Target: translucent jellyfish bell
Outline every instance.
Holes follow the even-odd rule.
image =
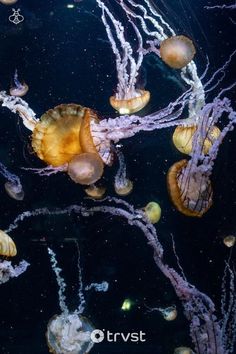
[[[90,351],[94,344],[91,339],[91,332],[95,329],[91,323],[84,317],[79,315],[75,311],[74,313],[68,314],[63,313],[60,315],[56,315],[51,318],[48,324],[47,329],[46,335],[48,346],[51,352],[55,354],[86,354]]]
[[[17,252],[16,246],[14,242],[9,235],[7,235],[4,231],[0,230],[0,255],[10,257],[16,256]]]
[[[6,191],[9,196],[14,199],[20,201],[24,199],[24,192],[21,185],[13,183],[8,181],[4,185]]]
[[[0,3],[7,5],[11,5],[14,4],[19,0],[0,0]]]
[[[10,95],[12,96],[21,97],[25,95],[28,92],[29,88],[29,87],[25,82],[21,83],[18,78],[18,74],[16,69],[14,76],[14,86],[10,88]]]
[[[115,95],[110,97],[110,103],[112,107],[116,110],[122,115],[128,114],[132,114],[139,111],[145,107],[148,103],[150,99],[150,92],[145,90],[136,90],[134,96],[129,98],[128,97],[123,99],[117,98]]]
[[[101,159],[97,154],[91,153],[83,153],[79,155],[77,155],[69,162],[68,167],[68,171],[67,171],[71,179],[76,183],[82,184],[85,185],[89,185],[94,183],[101,178],[101,177],[103,173],[103,163]]]
[[[168,65],[173,68],[178,69],[184,68],[188,63],[190,63],[194,56],[196,52],[195,48],[192,41],[188,38],[185,36],[182,35],[178,36],[173,36],[162,41],[160,47],[160,55],[162,60]]]
[[[95,184],[91,184],[88,188],[85,189],[85,193],[90,197],[94,199],[101,199],[104,195],[106,191],[106,188],[101,186],[96,186]]]
[[[230,235],[228,236],[223,239],[223,244],[224,242],[225,246],[229,247],[229,248],[234,246],[236,241],[236,237],[232,235]]]
[[[154,224],[158,222],[160,220],[161,216],[161,209],[158,203],[154,202],[150,202],[145,206],[144,211],[146,216],[149,221]]]
[[[179,347],[175,348],[174,354],[194,354],[192,350],[190,349],[192,348],[186,347]]]
[[[169,306],[171,307],[163,308],[158,308],[158,311],[162,314],[163,318],[167,321],[172,321],[176,319],[177,315],[177,311],[175,306]]]

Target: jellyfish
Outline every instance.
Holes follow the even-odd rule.
[[[48,321],[46,336],[48,346],[50,351],[56,354],[62,354],[60,353],[69,354],[71,353],[76,354],[88,354],[94,344],[91,338],[91,334],[95,328],[86,317],[82,316],[84,309],[85,299],[84,301],[82,278],[80,263],[79,265],[80,259],[78,261],[79,279],[80,285],[78,294],[79,298],[79,305],[77,309],[72,312],[70,312],[66,304],[65,290],[66,284],[61,274],[62,269],[58,265],[55,252],[50,248],[48,248],[48,252],[54,273],[55,273],[57,282],[59,289],[58,295],[59,297],[59,303],[61,311],[61,315],[55,315]],[[79,250],[77,242],[76,243],[77,249]]]
[[[172,138],[174,144],[177,149],[181,152],[185,154],[190,155],[192,152],[192,145],[194,133],[196,132],[197,126],[195,125],[193,126],[184,127],[180,126],[176,127]],[[220,134],[220,129],[216,126],[212,126],[214,127],[210,127],[210,129],[205,140],[204,139],[203,149],[203,153],[206,154],[208,153],[214,142],[219,136]]]
[[[110,97],[110,105],[121,114],[131,114],[139,111],[147,105],[150,99],[150,92],[142,89],[137,89],[136,86],[137,76],[143,60],[142,45],[142,38],[138,29],[132,21],[132,25],[139,47],[134,53],[132,46],[125,38],[124,33],[125,30],[121,22],[115,19],[115,18],[106,5],[101,0],[97,0],[98,5],[102,10],[102,20],[106,30],[109,41],[116,59],[116,65],[118,80],[116,94]],[[114,29],[115,36],[113,35],[112,26]],[[137,58],[135,58],[135,54],[137,54]]]
[[[2,174],[7,180],[7,181],[4,185],[6,191],[9,196],[14,199],[20,201],[24,199],[24,193],[23,188],[20,181],[19,177],[9,172],[5,166],[1,163],[0,164],[0,174]]]
[[[119,162],[119,167],[115,177],[114,185],[115,191],[118,195],[122,196],[126,196],[131,193],[133,189],[133,185],[132,181],[129,180],[126,175],[126,167],[123,153],[119,150],[116,151]]]
[[[27,84],[25,82],[21,83],[18,78],[18,74],[16,69],[15,71],[14,78],[14,86],[10,88],[10,95],[12,96],[21,97],[25,95],[28,92],[29,88]]]
[[[167,321],[172,321],[176,319],[177,315],[177,311],[175,306],[169,306],[171,307],[163,308],[157,308],[158,311],[162,314],[163,318]]]
[[[103,173],[103,168],[104,166],[102,161],[98,155],[97,153],[82,153],[82,154],[74,156],[68,164],[68,171],[67,169],[68,174],[72,180],[76,183],[78,183],[84,185],[90,185],[94,183],[100,179]]]
[[[163,61],[168,65],[173,68],[177,69],[181,69],[183,68],[192,61],[196,52],[193,42],[188,37],[181,35],[177,36],[173,36],[162,41],[160,45],[160,56]]]
[[[17,2],[19,0],[0,0],[1,3],[7,5],[11,5]]]
[[[236,241],[236,237],[232,235],[228,235],[230,236],[226,236],[223,240],[223,242],[225,246],[230,248],[234,246]]]
[[[153,224],[157,223],[160,220],[161,216],[161,209],[159,204],[155,202],[150,202],[145,206],[144,211],[145,215],[149,221],[150,222]]]
[[[90,185],[85,189],[85,193],[90,197],[94,199],[101,199],[104,195],[106,191],[106,188],[101,186],[97,186],[96,184],[92,184]]]
[[[214,161],[217,156],[220,145],[228,132],[233,129],[236,122],[236,113],[231,106],[231,101],[227,98],[220,99],[220,94],[213,102],[205,105],[201,112],[198,126],[193,136],[192,151],[190,160],[180,160],[170,167],[167,177],[167,184],[170,197],[174,205],[179,211],[187,216],[200,217],[204,215],[209,209],[213,202],[213,192],[210,178],[214,164]],[[207,154],[205,154],[204,147],[204,143],[209,136],[208,133],[215,125],[221,117],[223,113],[227,115],[228,121],[224,128],[219,135],[214,141]]]
[[[194,354],[192,350],[190,349],[192,348],[186,347],[181,347],[183,346],[175,348],[174,353],[175,354]]]
[[[16,256],[17,252],[16,246],[14,242],[10,236],[6,233],[4,231],[0,230],[0,254],[1,256],[12,257]]]

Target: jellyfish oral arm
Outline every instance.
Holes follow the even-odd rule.
[[[18,97],[7,95],[5,91],[1,91],[0,94],[0,102],[2,102],[2,106],[7,108],[14,113],[18,113],[19,115],[22,119],[23,123],[27,129],[33,131],[36,124],[39,120],[36,118],[36,114],[34,112],[28,105],[25,101]]]
[[[26,269],[29,265],[29,263],[24,260],[19,263],[19,265],[12,266],[12,264],[10,261],[4,260],[5,261],[0,262],[0,284],[2,284],[8,281],[10,278],[17,277],[27,270]]]

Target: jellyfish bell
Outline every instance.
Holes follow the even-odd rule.
[[[163,318],[167,321],[172,321],[176,319],[177,315],[177,311],[175,306],[169,306],[171,307],[163,308],[158,308],[158,311],[162,314]]]
[[[150,202],[145,206],[144,211],[146,216],[149,221],[150,222],[154,224],[158,222],[160,220],[161,216],[161,209],[159,204],[155,202]]]
[[[91,338],[91,334],[94,329],[93,325],[83,316],[79,315],[75,312],[70,314],[63,313],[60,315],[56,315],[51,318],[48,324],[47,328],[46,337],[49,349],[51,353],[58,354],[85,354],[89,353],[94,344]]]
[[[174,354],[194,354],[192,350],[190,349],[192,348],[186,347],[181,347],[183,346],[175,348]]]
[[[212,195],[213,195],[211,183],[208,177],[198,169],[190,174],[188,170],[187,178],[184,174],[186,170],[188,164],[188,160],[181,160],[170,167],[167,176],[167,181],[168,191],[171,199],[175,207],[182,213],[187,216],[198,217],[202,217],[212,205]]]
[[[7,5],[11,5],[14,4],[19,0],[0,0],[0,3]]]
[[[104,195],[106,191],[106,188],[104,187],[96,186],[95,184],[91,184],[88,188],[85,189],[85,193],[90,197],[94,199],[101,199]]]
[[[145,90],[136,90],[134,95],[131,96],[123,99],[117,98],[116,95],[110,97],[110,103],[113,108],[119,112],[119,114],[123,115],[128,114],[132,114],[139,111],[145,107],[148,103],[150,99],[150,92]]]
[[[82,153],[82,154],[74,156],[68,165],[68,169],[67,171],[71,179],[76,183],[78,183],[84,185],[89,185],[94,183],[100,179],[103,173],[104,166],[102,161],[101,159],[97,154],[93,153]]]
[[[6,191],[9,196],[14,199],[20,201],[24,199],[24,192],[21,185],[13,183],[8,181],[4,185]]]
[[[22,84],[12,87],[11,87],[9,91],[11,96],[22,97],[28,92],[29,88],[29,86],[25,83],[20,83]]]
[[[14,257],[17,253],[17,251],[16,246],[14,242],[9,235],[7,235],[4,231],[0,230],[0,255],[10,257]]]
[[[185,154],[190,155],[192,151],[192,149],[193,137],[195,133],[197,128],[196,126],[192,126],[186,127],[179,126],[175,128],[175,130],[172,139],[175,146],[179,151]],[[211,126],[207,134],[207,137],[204,142],[203,147],[203,152],[205,155],[208,153],[214,142],[219,136],[221,132],[219,128],[216,126]]]
[[[194,57],[196,51],[193,43],[192,40],[185,36],[181,35],[177,36],[173,36],[166,39],[161,42],[160,49],[160,55],[162,60],[168,65],[172,68],[178,69],[182,69],[183,68],[188,64],[189,64]]]
[[[223,240],[223,242],[226,247],[230,247],[229,248],[234,246],[236,241],[236,237],[232,235],[228,235],[230,236],[226,236]]]
[[[130,194],[132,192],[133,188],[133,182],[127,178],[123,181],[119,181],[122,183],[115,183],[114,186],[115,191],[118,195],[122,196],[126,196]]]

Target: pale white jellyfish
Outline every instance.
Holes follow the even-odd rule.
[[[61,310],[61,315],[54,315],[49,321],[46,334],[47,341],[50,351],[56,354],[88,354],[94,344],[91,339],[91,334],[94,329],[93,325],[89,321],[88,319],[81,315],[84,309],[85,299],[84,301],[81,270],[79,266],[79,279],[80,283],[79,292],[79,297],[80,303],[76,311],[70,312],[65,302],[66,298],[64,293],[66,286],[65,282],[61,275],[61,270],[57,264],[56,255],[52,249],[48,248],[48,252],[51,262],[53,271],[54,271],[59,288],[59,303]]]
[[[19,265],[17,265],[13,266],[11,262],[12,261],[3,260],[5,261],[0,262],[0,284],[2,284],[6,282],[11,278],[17,277],[27,270],[26,269],[29,265],[29,263],[24,260],[19,263]]]
[[[18,78],[18,74],[16,69],[15,71],[14,78],[13,77],[14,82],[14,86],[10,88],[10,95],[12,96],[21,97],[25,95],[28,92],[29,88],[27,84],[25,82],[21,83]]]
[[[24,193],[23,188],[20,181],[19,177],[9,172],[5,166],[0,162],[0,174],[2,174],[7,180],[7,181],[4,185],[6,191],[9,196],[14,199],[19,201],[24,199]]]
[[[115,177],[114,186],[115,191],[118,195],[125,196],[131,193],[133,189],[133,185],[132,181],[127,178],[126,170],[126,166],[123,153],[119,150],[117,148],[117,151],[116,151],[119,163],[119,167]]]

